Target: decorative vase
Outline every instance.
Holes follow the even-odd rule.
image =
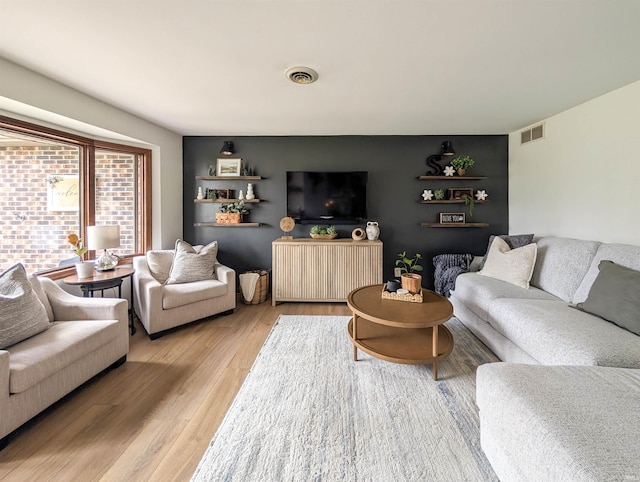
[[[365,240],[366,236],[365,230],[359,227],[355,228],[352,232],[352,238],[357,241]]]
[[[84,278],[89,278],[93,276],[94,264],[93,262],[83,261],[75,264],[76,269],[77,277],[81,279]]]
[[[240,190],[239,192],[238,199],[240,200],[244,200],[245,198],[244,193],[243,195],[243,190]]]
[[[401,280],[402,288],[408,290],[412,294],[417,294],[421,292],[421,286],[422,276],[414,273],[406,273],[401,275]]]
[[[466,169],[462,168],[461,168],[457,170],[457,174],[460,176],[464,176],[466,173]]]
[[[198,187],[197,198],[199,200],[205,199],[204,198],[204,194],[202,188],[203,187]]]
[[[253,187],[252,183],[248,183],[247,190],[245,198],[247,200],[251,200],[255,199],[254,190],[253,192]]]
[[[378,222],[373,222],[369,221],[368,223],[367,221],[366,233],[368,241],[369,240],[377,240],[379,236],[380,232],[380,230]]]

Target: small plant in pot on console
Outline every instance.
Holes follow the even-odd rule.
[[[418,264],[422,258],[421,254],[416,253],[414,257],[409,258],[405,250],[402,253],[398,254],[399,259],[396,260],[396,266],[399,267],[402,273],[401,278],[402,288],[407,290],[412,294],[420,293],[421,287],[422,275],[415,273],[423,271],[423,267]]]

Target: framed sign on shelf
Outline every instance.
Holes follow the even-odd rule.
[[[465,224],[465,213],[440,213],[440,224]]]

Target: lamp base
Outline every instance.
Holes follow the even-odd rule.
[[[102,255],[95,260],[95,270],[99,272],[106,271],[114,270],[118,263],[118,258],[108,253],[106,248]]]

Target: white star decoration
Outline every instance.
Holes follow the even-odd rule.
[[[478,201],[485,201],[488,196],[488,195],[485,190],[480,190],[476,191],[475,195]]]
[[[433,196],[433,194],[432,190],[429,190],[425,189],[422,194],[422,196],[425,201],[429,201],[432,200]]]
[[[453,166],[447,166],[444,168],[444,172],[445,176],[454,176],[455,170]]]

